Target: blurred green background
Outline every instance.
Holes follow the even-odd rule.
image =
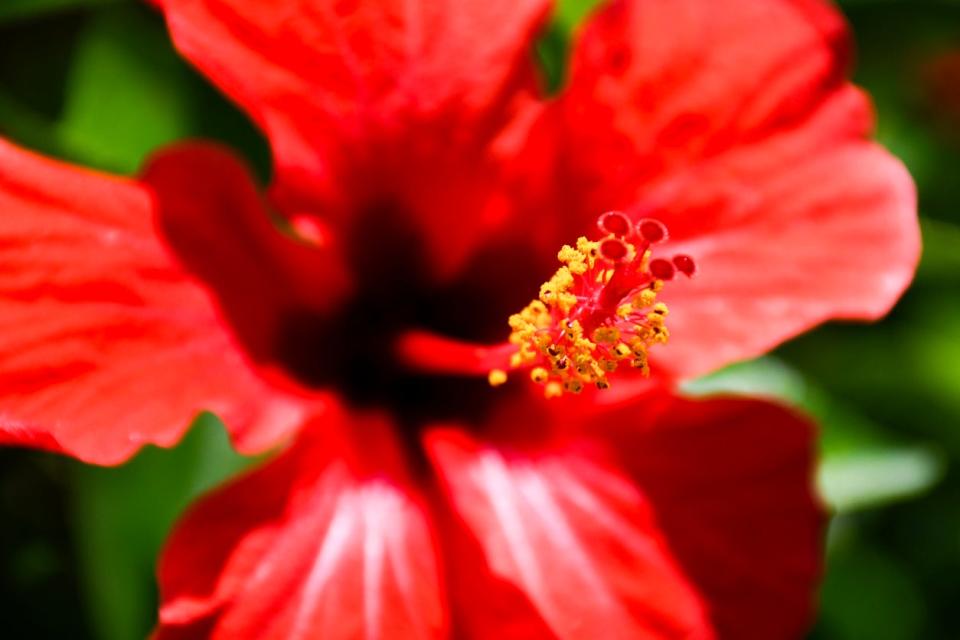
[[[832,324],[787,345],[772,356],[737,366],[688,385],[693,394],[732,389],[781,397],[816,415],[822,424],[820,486],[835,514],[828,538],[828,563],[820,617],[811,637],[843,640],[960,639],[960,389],[960,0],[849,0],[840,4],[853,26],[860,52],[855,78],[873,94],[879,111],[879,138],[908,164],[919,186],[925,253],[915,285],[888,319],[874,326]],[[122,640],[144,637],[153,623],[156,596],[152,567],[170,524],[190,499],[248,463],[232,453],[216,418],[204,415],[181,446],[169,451],[150,449],[117,469],[90,468],[52,455],[9,449],[0,450],[0,631],[2,637]],[[244,152],[265,180],[270,162],[266,144],[250,123],[173,52],[160,17],[142,4],[125,0],[1,0],[0,5],[0,134],[46,153],[115,172],[134,173],[147,153],[168,142],[193,137],[220,139]],[[595,1],[562,1],[550,29],[537,51],[553,87],[561,86],[571,30]]]

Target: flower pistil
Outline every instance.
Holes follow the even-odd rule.
[[[509,370],[528,370],[531,381],[544,386],[545,397],[557,397],[567,393],[580,393],[588,384],[602,390],[610,387],[609,375],[625,365],[649,376],[648,351],[654,344],[665,344],[670,338],[666,323],[669,308],[657,298],[665,283],[681,273],[689,277],[696,272],[696,264],[690,256],[679,254],[670,259],[654,258],[652,247],[667,240],[668,231],[660,221],[649,218],[634,222],[621,212],[613,211],[601,215],[596,222],[603,237],[595,241],[580,236],[575,246],[564,245],[556,255],[562,265],[540,289],[538,298],[509,318],[510,333],[509,342],[516,347],[509,359]],[[497,368],[490,371],[488,378],[491,385],[498,386],[508,381],[507,369]]]

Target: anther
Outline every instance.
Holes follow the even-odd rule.
[[[501,369],[494,369],[489,372],[488,377],[488,381],[491,386],[496,387],[503,385],[507,380],[507,373]]]

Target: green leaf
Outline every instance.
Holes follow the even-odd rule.
[[[776,358],[768,356],[728,366],[721,370],[683,384],[681,389],[688,394],[700,396],[723,393],[731,393],[774,398],[785,400],[792,404],[803,405],[808,395],[808,386],[801,375]]]
[[[602,4],[602,0],[559,0],[555,6],[554,22],[564,31],[569,35],[572,32],[583,22],[592,11]]]
[[[560,0],[556,5],[552,19],[546,31],[537,42],[536,50],[546,82],[546,89],[549,94],[556,94],[561,90],[566,80],[571,44],[574,33],[591,11],[600,4],[602,0]]]
[[[92,7],[131,1],[129,0],[3,0],[0,4],[0,21],[9,21],[17,19],[30,19],[50,13],[72,9]]]
[[[909,367],[904,373],[911,376],[915,389],[921,389],[941,407],[951,412],[954,419],[935,424],[944,439],[949,438],[956,448],[960,452],[960,431],[956,427],[960,412],[960,298],[956,294],[956,289],[948,288],[935,297],[923,300],[922,304],[915,306],[904,340],[905,350],[910,356]],[[929,421],[929,413],[925,413]]]
[[[960,278],[960,226],[946,222],[929,219],[921,219],[921,225],[923,240],[923,257],[916,278],[926,284],[934,282],[948,284],[955,284]]]
[[[546,83],[546,89],[549,94],[556,94],[561,88],[565,80],[567,65],[568,45],[567,34],[554,22],[536,43],[536,51]]]
[[[821,598],[821,620],[813,639],[836,640],[912,640],[925,637],[923,624],[927,612],[921,588],[907,566],[895,557],[865,546],[858,546],[830,556],[828,560],[828,571]]]
[[[204,414],[196,421],[188,434],[176,448],[167,450],[149,447],[123,466],[110,468],[76,465],[74,473],[74,519],[87,607],[97,636],[105,640],[122,640],[145,637],[154,623],[156,596],[154,574],[155,561],[167,532],[193,498],[237,472],[252,461],[233,452],[221,422],[212,415]]]
[[[945,469],[945,457],[930,448],[900,448],[829,455],[822,461],[817,477],[821,495],[836,513],[846,513],[919,496],[929,490],[942,479]]]
[[[191,95],[191,73],[171,48],[161,19],[139,6],[118,6],[96,13],[80,34],[69,78],[64,109],[59,125],[60,139],[71,155],[82,163],[117,172],[132,173],[139,168],[145,156],[164,144],[189,136],[193,126]]]
[[[41,116],[4,92],[0,92],[0,132],[5,137],[13,140],[33,150],[43,154],[62,157],[65,153],[58,129],[51,121]]]
[[[921,2],[911,0],[896,2],[859,2],[846,9],[854,27],[858,46],[856,78],[871,94],[878,112],[878,139],[908,166],[919,188],[921,210],[927,215],[943,220],[960,221],[960,216],[956,204],[960,199],[960,181],[956,180],[956,168],[960,162],[960,150],[939,114],[942,105],[936,103],[928,85],[929,65],[940,56],[955,49],[960,28],[960,2]]]

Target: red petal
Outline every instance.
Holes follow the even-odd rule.
[[[660,353],[662,364],[680,375],[694,375],[761,352],[830,317],[875,318],[891,307],[911,278],[919,248],[912,182],[900,164],[864,139],[872,127],[872,116],[863,96],[844,81],[849,51],[848,36],[839,13],[819,0],[647,0],[635,2],[619,0],[600,13],[586,29],[575,53],[570,89],[561,106],[568,130],[568,160],[583,229],[596,212],[618,207],[638,218],[654,217],[666,223],[672,236],[663,253],[685,252],[699,265],[697,279],[670,284],[663,297],[671,306],[671,345]]]
[[[787,136],[714,166],[703,166],[696,176],[697,193],[673,196],[671,206],[678,215],[709,216],[709,210],[724,218],[713,230],[680,238],[679,231],[669,248],[696,257],[697,275],[671,282],[660,297],[670,308],[671,343],[653,356],[658,365],[678,375],[693,376],[734,361],[758,355],[830,318],[877,319],[886,313],[910,283],[919,257],[920,242],[913,182],[901,164],[878,147],[851,143],[818,153],[790,150],[797,141]],[[792,172],[783,172],[771,158],[791,158]]]
[[[221,322],[204,288],[182,270],[158,236],[150,193],[133,183],[78,170],[34,156],[0,141],[0,321],[0,440],[59,449],[88,461],[107,464],[121,462],[146,442],[167,446],[175,443],[198,411],[208,409],[223,415],[235,433],[255,433],[267,441],[298,422],[301,404],[268,392],[252,373],[244,355]]]
[[[329,414],[278,459],[200,501],[178,525],[163,554],[159,570],[162,598],[159,637],[203,637],[213,640],[254,637],[268,639],[323,638],[328,640],[363,638],[419,639],[443,637],[445,625],[435,548],[425,512],[405,487],[389,425],[377,417],[360,418],[344,425],[342,416]],[[331,434],[344,433],[345,428],[365,441],[363,454]]]
[[[181,52],[246,109],[270,137],[277,167],[277,199],[285,213],[313,212],[340,223],[348,213],[365,229],[380,228],[383,218],[395,215],[414,225],[437,269],[448,272],[461,263],[480,233],[501,225],[512,209],[503,192],[511,178],[505,172],[529,169],[510,161],[522,151],[527,131],[541,109],[532,86],[531,39],[546,15],[548,0],[403,0],[358,3],[350,0],[248,2],[241,0],[163,0],[162,4],[174,41]]]
[[[820,0],[773,0],[758,3],[751,0],[614,0],[588,23],[574,51],[569,88],[562,101],[574,153],[569,156],[593,199],[603,202],[626,199],[628,205],[646,180],[783,129],[802,125],[805,118],[834,91],[843,89],[850,42],[841,17]]]
[[[698,598],[676,564],[652,516],[648,500],[619,471],[576,448],[553,447],[530,453],[478,442],[459,432],[440,430],[428,435],[427,446],[454,508],[479,545],[479,550],[495,580],[479,579],[472,558],[462,550],[448,556],[457,611],[467,637],[522,637],[515,630],[532,628],[536,634],[535,610],[556,637],[568,639],[609,637],[613,629],[623,638],[708,638],[713,636]],[[514,592],[502,592],[512,584],[526,595],[526,604]],[[477,603],[495,601],[495,617]]]
[[[260,195],[246,167],[229,151],[211,144],[193,143],[169,148],[151,158],[144,172],[143,180],[153,188],[164,232],[181,261],[212,289],[235,331],[243,338],[245,345],[258,359],[273,360],[282,321],[287,313],[310,313],[322,315],[336,309],[350,290],[351,282],[335,239],[299,241],[281,232]]]
[[[767,402],[736,399],[718,399],[702,401],[678,400],[664,409],[650,425],[640,425],[635,409],[601,417],[586,429],[602,432],[607,424],[622,426],[617,435],[607,431],[621,460],[652,504],[662,530],[680,564],[706,598],[720,638],[757,639],[801,637],[811,623],[815,588],[819,582],[825,519],[813,491],[814,435],[809,423],[793,413]]]
[[[578,399],[558,406],[533,403],[505,410],[487,427],[491,440],[484,444],[452,430],[434,431],[426,443],[461,523],[472,536],[472,544],[446,534],[455,615],[463,619],[474,637],[500,637],[513,628],[534,625],[529,637],[538,637],[535,610],[559,637],[604,637],[603,629],[623,629],[625,637],[798,638],[809,624],[819,572],[825,519],[813,493],[813,434],[809,423],[791,412],[767,402],[735,399],[683,400],[656,393],[606,409]],[[480,597],[494,604],[494,618],[472,606]]]

